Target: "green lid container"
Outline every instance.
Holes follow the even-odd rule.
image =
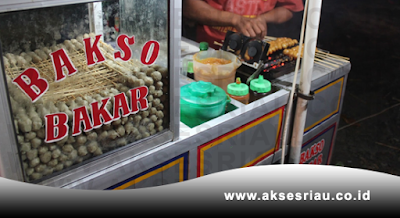
[[[271,91],[271,85],[270,81],[266,80],[261,74],[258,79],[255,79],[250,82],[250,89],[258,93],[267,93]]]
[[[225,113],[225,109],[226,103],[230,101],[230,99],[222,88],[216,86],[209,82],[200,81],[191,83],[182,87],[180,91],[181,95],[180,100],[180,104],[181,114],[180,112],[181,121],[190,127],[194,127],[217,117]]]
[[[199,45],[200,51],[204,51],[208,50],[209,46],[210,45],[206,42],[200,42]]]
[[[248,94],[249,92],[249,88],[247,84],[241,83],[241,81],[239,77],[238,76],[235,83],[232,83],[227,86],[227,90],[228,94],[235,96],[244,96]]]

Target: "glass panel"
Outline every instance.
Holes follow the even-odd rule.
[[[37,182],[63,172],[113,150],[154,135],[169,127],[168,100],[168,5],[168,1],[118,1],[112,0],[85,4],[79,4],[6,13],[0,14],[0,35],[5,73],[17,141],[26,181]]]

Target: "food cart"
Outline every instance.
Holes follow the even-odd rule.
[[[0,150],[0,176],[15,180],[56,187],[83,189],[125,189],[149,187],[179,182],[217,172],[236,168],[279,163],[284,151],[284,157],[288,152],[282,144],[282,133],[294,75],[293,71],[271,79],[273,92],[246,105],[233,99],[226,104],[226,109],[222,115],[191,128],[180,120],[180,88],[195,81],[181,73],[181,61],[188,55],[198,52],[199,44],[181,37],[181,1],[129,1],[125,0],[89,1],[4,1],[0,4],[1,50],[2,62],[0,82],[0,120],[2,124]],[[311,89],[315,94],[313,100],[309,102],[299,163],[329,164],[335,139],[350,63],[324,51],[314,65],[311,81]]]

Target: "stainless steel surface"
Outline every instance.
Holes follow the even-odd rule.
[[[193,41],[183,37],[181,39],[181,57],[187,56],[188,55],[192,55],[200,51],[199,47],[199,43]],[[211,49],[213,48],[208,48]]]
[[[321,66],[314,63],[314,66],[313,71],[311,77],[312,82],[311,83],[311,90],[315,90],[338,78],[342,77],[343,75],[348,74],[351,68],[351,64],[350,62],[346,63],[344,62],[339,66],[341,67],[331,70],[333,69],[326,68]],[[277,82],[282,81],[280,82],[285,83],[290,86],[291,86],[293,79],[294,76],[293,71],[292,73],[284,75],[281,77],[279,77]],[[300,82],[300,78],[297,79],[297,84],[301,83]],[[286,88],[290,88],[292,87],[288,87]]]
[[[255,165],[255,166],[268,165],[272,164],[272,162],[274,158],[274,157],[276,154],[277,156],[276,151],[273,155],[269,156]]]
[[[324,121],[315,127],[305,133],[304,136],[303,142],[307,141],[313,136],[317,134],[328,126],[325,125],[331,124],[333,119],[337,120],[339,126],[339,117],[341,113],[343,105],[343,101],[346,89],[345,89],[347,82],[348,74],[350,70],[350,64],[344,64],[339,68],[335,70],[331,71],[324,68],[314,67],[313,78],[311,85],[313,87],[312,90],[314,91],[317,89],[322,87],[321,84],[326,85],[333,81],[337,80],[342,77],[344,77],[343,88],[341,95],[340,103],[340,107],[338,113],[330,118]],[[282,160],[280,156],[276,154],[273,161],[275,163],[280,160]],[[324,108],[324,103],[318,105],[322,108]],[[292,77],[294,75],[287,75],[288,77]],[[307,116],[312,117],[312,114]],[[279,151],[281,155],[282,154],[280,149]],[[288,153],[286,148],[286,154]],[[331,93],[334,94],[336,93]]]
[[[170,74],[169,72],[170,80],[170,106],[171,104],[170,113],[170,128],[173,133],[173,141],[179,138],[180,107],[180,88],[179,81],[181,56],[181,52],[180,47],[181,39],[182,11],[182,2],[179,0],[174,0],[170,1],[169,22],[169,56]]]
[[[273,115],[254,126],[248,128],[244,128],[241,126],[230,131],[222,138],[217,138],[222,140],[217,143],[213,143],[211,147],[204,147],[199,154],[201,159],[197,159],[198,170],[197,175],[203,176],[225,170],[247,166],[251,166],[257,163],[261,160],[265,160],[267,157],[271,157],[271,160],[277,144],[280,140],[281,121],[283,117],[283,109],[278,109]],[[216,127],[215,131],[220,132],[231,127],[225,123]],[[261,120],[265,114],[259,113]],[[248,123],[254,121],[249,119]],[[207,140],[211,142],[211,138]]]
[[[39,8],[58,6],[65,5],[83,3],[94,2],[96,1],[90,0],[20,0],[16,1],[12,0],[3,0],[1,1],[0,2],[0,12],[5,12],[23,10]]]
[[[275,164],[281,163],[282,158],[283,150],[285,150],[285,154],[283,155],[287,155],[289,146],[287,145],[286,144],[286,149],[282,149],[282,148],[276,151],[273,157],[272,163]]]
[[[9,107],[8,96],[5,84],[6,84],[3,68],[3,59],[0,62],[0,85],[0,104],[0,122],[1,126],[0,135],[1,140],[0,147],[0,176],[7,178],[16,180],[23,181],[23,175],[20,161],[18,153],[17,144],[15,136],[15,132],[14,128],[13,121]],[[1,52],[1,46],[0,49]]]

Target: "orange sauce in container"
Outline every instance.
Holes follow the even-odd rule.
[[[246,84],[242,83],[241,82],[240,77],[236,78],[236,83],[232,83],[227,86],[227,92],[230,97],[244,104],[249,104],[250,95],[249,92],[249,88]]]
[[[243,96],[239,96],[228,94],[231,98],[236,100],[246,105],[249,104],[250,95],[249,93]]]
[[[208,50],[206,51],[201,51],[197,53],[193,56],[193,63],[194,79],[197,81],[201,81],[210,82],[215,85],[221,87],[226,93],[228,84],[235,82],[235,76],[236,70],[241,64],[237,57],[232,53],[220,50]]]
[[[233,62],[231,60],[221,59],[223,58],[208,57],[210,58],[201,59],[203,60],[199,60],[197,61],[203,64],[218,65],[223,65],[228,64]]]

